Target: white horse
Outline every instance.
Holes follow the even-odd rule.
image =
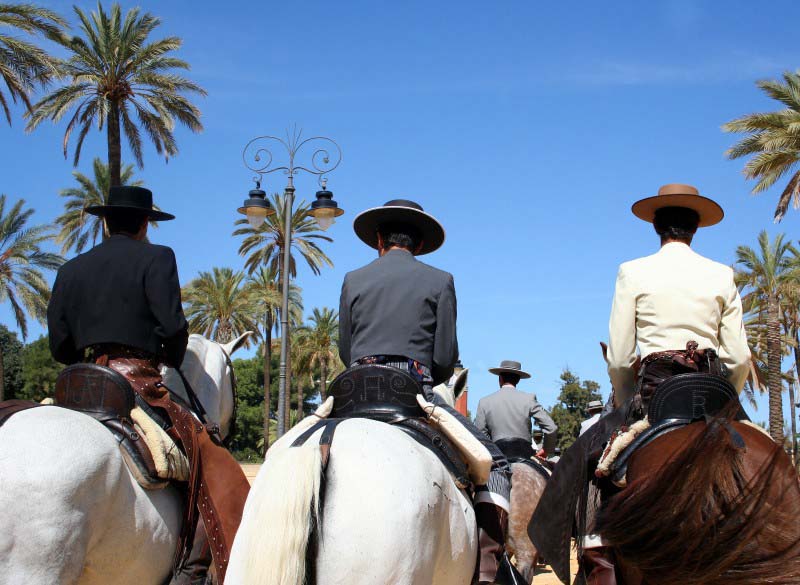
[[[178,492],[171,486],[153,491],[143,490],[128,471],[117,443],[110,432],[89,416],[63,408],[41,407],[21,412],[10,418],[0,430],[0,585],[161,585],[170,574],[180,528],[182,502]],[[182,370],[206,411],[208,422],[219,424],[224,437],[229,431],[234,405],[232,378],[228,357],[246,341],[248,333],[224,346],[197,335],[191,335]],[[186,394],[175,371],[166,370],[164,383],[178,394]]]
[[[352,419],[339,424],[333,440],[326,474],[323,509],[315,510],[319,501],[321,472],[318,430],[302,447],[289,447],[299,433],[291,430],[271,448],[251,490],[233,547],[225,585],[304,585],[306,554],[312,516],[321,517],[315,566],[316,585],[464,585],[471,582],[477,554],[477,532],[472,503],[465,493],[458,489],[447,470],[436,456],[394,426],[364,419]],[[451,405],[454,400],[452,387],[441,386],[437,388]]]

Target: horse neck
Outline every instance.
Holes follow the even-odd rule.
[[[191,335],[184,360],[181,366],[181,371],[206,413],[206,423],[219,425],[223,435],[227,434],[232,413],[232,396],[227,401],[223,390],[227,385],[227,363],[224,353],[219,345],[196,335]],[[164,374],[164,384],[189,404],[191,404],[188,394],[178,373],[173,368],[167,368]]]

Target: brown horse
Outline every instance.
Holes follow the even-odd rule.
[[[507,546],[508,553],[514,557],[514,564],[529,584],[533,582],[534,573],[539,557],[536,547],[532,543],[528,534],[528,525],[538,504],[547,482],[544,476],[525,463],[513,463],[511,467],[513,472],[511,494]]]
[[[596,529],[613,548],[617,566],[618,583],[629,585],[786,585],[800,583],[800,483],[789,458],[784,451],[759,429],[726,418],[708,422],[697,422],[662,436],[637,451],[630,459],[627,474],[627,487],[611,499],[598,516]],[[744,446],[737,445],[738,436],[744,439]]]

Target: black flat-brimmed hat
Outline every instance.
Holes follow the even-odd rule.
[[[698,227],[708,227],[718,223],[724,218],[724,213],[720,205],[711,199],[700,195],[698,189],[690,185],[680,184],[668,184],[659,188],[657,195],[642,199],[633,204],[631,209],[634,215],[643,220],[652,223],[657,210],[666,207],[680,207],[692,209],[698,213],[699,217]]]
[[[522,379],[526,379],[531,377],[531,375],[521,369],[521,363],[513,360],[503,360],[498,367],[490,368],[489,372],[496,375],[507,373],[518,375]]]
[[[151,221],[166,221],[175,219],[174,215],[154,209],[153,204],[152,192],[148,189],[142,187],[132,186],[116,186],[111,187],[106,205],[94,205],[88,207],[84,210],[88,213],[96,216],[103,217],[110,211],[115,210],[126,210],[131,211],[144,212]]]
[[[401,199],[389,201],[381,207],[372,208],[362,212],[355,218],[353,226],[356,235],[365,243],[374,249],[378,249],[378,238],[377,233],[380,226],[389,223],[399,223],[411,225],[418,231],[422,242],[422,248],[416,255],[422,255],[430,253],[441,247],[445,239],[445,231],[442,225],[431,215],[425,212],[421,206],[413,201]]]

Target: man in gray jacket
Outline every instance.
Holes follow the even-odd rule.
[[[449,380],[458,357],[456,326],[456,297],[452,275],[418,261],[416,257],[436,250],[444,243],[445,233],[440,223],[415,202],[406,200],[393,200],[380,207],[367,210],[356,217],[353,228],[360,239],[379,252],[379,257],[369,264],[346,275],[341,292],[339,319],[339,354],[345,365],[384,364],[406,371],[419,382],[427,399],[445,409],[487,447],[493,458],[492,472],[487,486],[476,486],[475,511],[480,533],[481,556],[479,574],[479,583],[495,583],[500,562],[504,560],[504,548],[510,493],[509,466],[502,452],[464,416],[445,404],[432,391],[433,386]]]
[[[535,395],[519,391],[516,387],[521,379],[530,378],[530,374],[522,370],[520,362],[504,359],[499,367],[488,370],[499,377],[500,390],[480,400],[475,423],[478,428],[489,436],[507,457],[531,458],[534,454],[531,443],[532,417],[543,432],[542,448],[537,455],[544,458],[553,455],[557,439],[557,428],[553,420],[538,402]]]

